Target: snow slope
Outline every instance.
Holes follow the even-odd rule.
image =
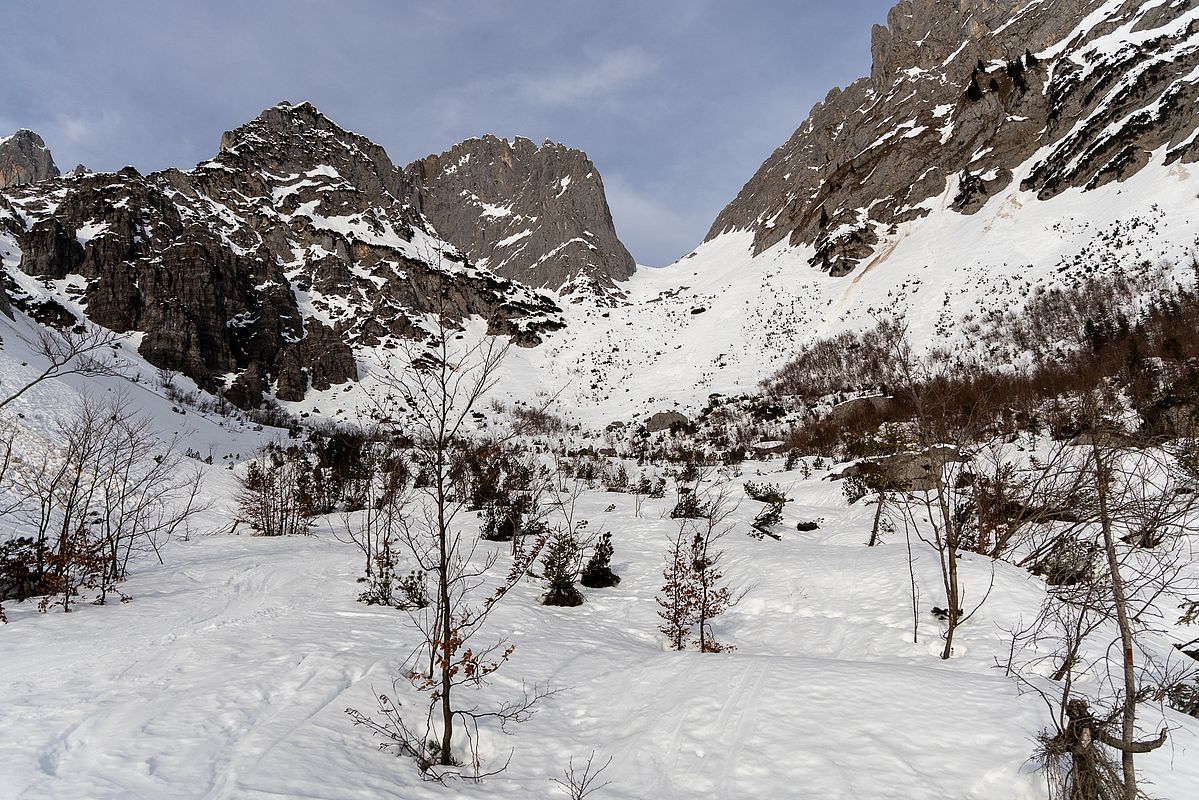
[[[947,347],[967,358],[1010,364],[1023,354],[986,347],[967,324],[994,310],[1016,311],[1038,291],[1072,285],[1085,276],[1119,271],[1131,275],[1163,269],[1189,285],[1194,279],[1193,258],[1199,243],[1199,202],[1191,165],[1164,165],[1164,148],[1150,165],[1127,180],[1084,192],[1073,188],[1045,202],[1018,188],[1032,161],[975,215],[961,215],[947,208],[958,190],[953,180],[925,218],[903,223],[885,237],[876,256],[845,277],[834,278],[807,265],[813,249],[779,244],[754,258],[751,232],[726,232],[665,269],[640,268],[625,285],[627,301],[614,307],[564,302],[566,326],[535,349],[511,348],[498,393],[510,399],[543,401],[554,396],[553,411],[594,430],[618,419],[643,418],[657,411],[703,407],[711,393],[752,393],[805,343],[847,330],[865,330],[886,317],[903,315],[917,348]],[[374,366],[389,357],[387,352],[362,350],[363,382],[312,395],[291,408],[354,417],[366,411]],[[469,328],[474,339],[486,329],[479,320]]]
[[[996,564],[993,597],[963,629],[955,659],[940,661],[940,625],[926,610],[938,601],[935,553],[918,549],[916,567],[923,603],[918,643],[912,644],[906,553],[902,537],[866,549],[872,509],[846,506],[837,484],[785,472],[778,462],[758,466],[790,494],[782,542],[754,540],[743,534],[759,505],[746,499],[733,517],[737,528],[724,541],[731,581],[749,593],[716,627],[717,637],[738,649],[730,655],[664,651],[654,601],[667,540],[678,524],[664,517],[670,502],[649,500],[637,516],[632,496],[588,491],[581,500],[581,514],[614,535],[618,588],[586,591],[587,603],[572,610],[538,606],[539,584],[523,582],[497,613],[492,630],[505,633],[518,649],[480,701],[519,697],[523,681],[558,689],[511,737],[485,727],[481,750],[488,766],[511,760],[508,771],[479,785],[456,783],[448,789],[419,781],[413,763],[375,750],[374,742],[343,713],[348,706],[369,712],[375,691],[388,693],[415,641],[404,614],[356,604],[359,556],[321,527],[313,537],[270,539],[216,534],[172,543],[163,566],[144,564],[124,587],[132,602],[41,616],[27,606],[10,608],[11,624],[0,628],[0,673],[7,678],[0,727],[5,733],[0,770],[0,797],[24,800],[346,798],[563,797],[552,781],[569,759],[613,759],[598,799],[763,797],[1044,800],[1047,790],[1028,758],[1049,711],[1035,694],[1022,694],[993,662],[1007,652],[1003,630],[1034,613],[1044,587],[1021,570]],[[1199,781],[1199,721],[1169,711],[1170,745],[1137,761],[1156,798],[1190,800]],[[986,586],[992,572],[988,560],[968,557],[962,562],[967,599]],[[228,491],[227,472],[215,468],[214,495]],[[821,520],[815,533],[793,533],[797,520]],[[402,680],[395,693],[407,707],[419,707]],[[1145,731],[1161,721],[1145,709]],[[216,509],[210,519],[216,529],[227,509]]]

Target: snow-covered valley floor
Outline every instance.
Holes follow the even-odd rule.
[[[746,498],[733,516],[736,527],[723,541],[731,583],[748,593],[716,626],[717,637],[737,650],[726,655],[667,651],[655,611],[666,545],[679,523],[666,517],[670,500],[647,500],[637,515],[633,496],[591,490],[581,498],[582,516],[613,534],[618,588],[588,591],[580,608],[552,609],[537,604],[541,582],[526,581],[498,607],[488,629],[518,646],[480,701],[519,697],[523,683],[553,687],[534,717],[505,735],[485,729],[480,749],[488,767],[512,758],[508,770],[481,783],[424,784],[412,761],[376,750],[376,741],[345,714],[347,708],[372,711],[375,691],[388,693],[417,640],[404,612],[357,604],[361,556],[321,524],[310,537],[263,538],[218,533],[169,544],[163,565],[143,564],[123,587],[131,602],[41,615],[27,605],[9,605],[10,625],[0,626],[1,726],[0,797],[26,800],[348,798],[563,797],[553,780],[570,759],[613,759],[596,798],[973,798],[999,800],[1046,798],[1045,782],[1029,758],[1037,731],[1050,724],[1049,711],[1036,693],[1023,692],[994,665],[1007,651],[1004,630],[1035,613],[1044,591],[1041,581],[1005,564],[995,565],[995,587],[983,610],[962,629],[955,659],[940,661],[941,625],[928,611],[940,601],[935,552],[919,550],[916,569],[922,596],[918,643],[912,643],[907,554],[902,535],[894,534],[880,547],[864,547],[874,511],[863,504],[847,508],[838,484],[785,472],[777,462],[748,466],[734,487],[760,470],[789,493],[782,542],[745,535],[760,504]],[[1168,711],[1169,745],[1137,760],[1153,797],[1189,800],[1199,791],[1199,720]],[[967,603],[990,583],[991,562],[969,555],[962,561]],[[401,682],[398,695],[407,707],[416,695]],[[800,521],[820,521],[815,532],[796,533]],[[1145,731],[1162,721],[1143,711]]]

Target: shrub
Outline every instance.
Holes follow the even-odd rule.
[[[0,543],[0,600],[24,600],[37,595],[49,593],[41,586],[38,576],[36,545],[32,537],[20,537]]]
[[[863,498],[870,491],[866,481],[860,476],[848,476],[844,481],[842,492],[850,506]]]
[[[707,512],[706,504],[701,502],[696,492],[689,487],[678,487],[678,500],[670,513],[671,519],[695,519],[703,517]]]
[[[614,550],[611,540],[611,533],[605,532],[601,536],[582,572],[580,581],[583,586],[590,588],[608,588],[618,585],[622,578],[611,571],[611,560]]]
[[[783,503],[779,502],[768,505],[757,515],[751,525],[750,535],[756,538],[762,538],[768,536],[777,540],[782,539],[770,529],[781,522],[783,509]]]
[[[272,536],[307,533],[312,523],[308,515],[311,508],[311,466],[300,447],[292,446],[285,450],[275,447],[267,447],[249,465],[245,477],[241,479],[240,507],[243,515],[259,535]]]
[[[786,503],[787,499],[782,493],[776,484],[745,482],[744,488],[747,495],[755,501],[771,504],[779,504]]]
[[[546,584],[547,591],[542,600],[543,605],[571,607],[581,605],[585,599],[575,585],[575,578],[578,573],[581,550],[578,540],[570,531],[560,530],[552,536],[547,544],[543,561],[543,574]]]

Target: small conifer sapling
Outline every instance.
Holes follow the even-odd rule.
[[[611,560],[614,550],[609,532],[603,532],[582,572],[580,581],[583,586],[590,588],[607,588],[615,586],[621,581],[620,577],[611,570]]]

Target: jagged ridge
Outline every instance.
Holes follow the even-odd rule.
[[[209,391],[223,390],[233,402],[252,406],[271,393],[283,400],[299,400],[310,386],[319,389],[358,378],[354,347],[386,346],[397,337],[422,337],[426,314],[435,313],[450,321],[482,316],[491,332],[530,346],[560,324],[552,299],[470,265],[455,248],[434,236],[409,201],[410,185],[380,147],[333,124],[309,104],[282,104],[222,137],[220,154],[189,172],[173,170],[143,176],[131,167],[112,174],[74,175],[13,190],[0,199],[0,223],[21,254],[13,298],[48,293],[86,313],[90,320],[118,332],[143,331],[139,352],[152,364],[181,371]]]
[[[1044,199],[1071,188],[1091,189],[1137,172],[1159,146],[1169,146],[1171,159],[1194,160],[1199,119],[1186,111],[1199,93],[1199,30],[1194,2],[1145,2],[1138,0],[958,0],[905,0],[891,9],[887,26],[874,28],[872,75],[828,94],[786,144],[776,150],[711,226],[707,240],[736,229],[753,232],[755,254],[781,242],[814,248],[810,263],[835,275],[846,274],[876,252],[881,238],[894,226],[929,213],[926,202],[956,185],[953,209],[969,214],[1009,184],[1022,164],[1038,159],[1021,185]]]

